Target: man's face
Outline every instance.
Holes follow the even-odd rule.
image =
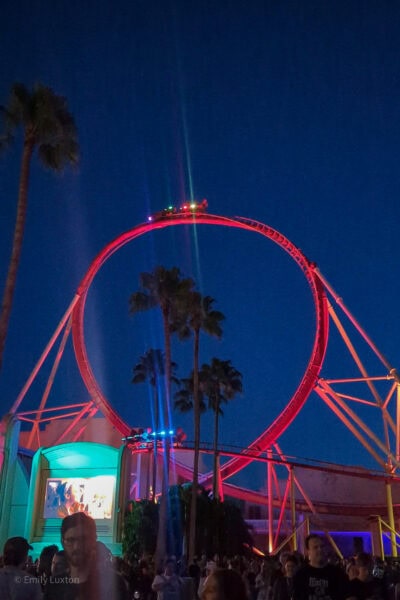
[[[297,566],[293,561],[289,560],[285,563],[284,568],[284,570],[286,577],[291,578],[293,577],[296,571],[296,566]]]
[[[324,565],[324,548],[323,541],[318,538],[311,538],[308,543],[308,556],[311,566],[316,566],[316,567]]]
[[[88,532],[85,528],[78,526],[67,529],[65,533],[62,543],[67,556],[68,562],[75,567],[84,567],[89,565],[95,551],[95,545],[96,541]]]

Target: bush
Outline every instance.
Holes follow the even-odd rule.
[[[145,554],[153,555],[155,553],[157,538],[159,511],[159,505],[147,500],[142,500],[138,501],[133,501],[129,502],[127,511],[124,518],[123,535],[122,546],[124,555],[130,560],[135,558],[139,558]]]

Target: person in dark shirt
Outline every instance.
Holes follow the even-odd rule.
[[[197,595],[197,591],[199,587],[201,572],[200,566],[199,566],[197,557],[193,557],[193,562],[189,565],[188,570],[188,574],[191,579],[192,577],[194,590],[196,591],[196,595]]]
[[[78,512],[64,518],[61,527],[61,540],[69,567],[69,572],[67,576],[55,578],[50,583],[45,596],[46,600],[129,600],[128,588],[124,580],[113,568],[111,564],[104,564],[104,556],[97,556],[98,549],[96,542],[97,535],[95,521],[83,512]]]
[[[4,545],[3,554],[4,565],[0,570],[0,596],[1,600],[42,600],[42,590],[38,578],[28,573],[25,569],[28,556],[28,551],[34,549],[25,538],[17,536],[8,539]]]
[[[139,594],[140,600],[151,600],[154,596],[152,589],[152,583],[154,578],[151,574],[148,563],[144,560],[140,560],[138,567],[134,574],[130,583],[132,596],[137,597],[137,594]]]
[[[371,555],[363,552],[356,555],[355,566],[357,576],[349,582],[349,597],[359,600],[387,600],[388,596],[384,580],[373,576],[373,561]]]
[[[283,575],[276,580],[273,586],[272,593],[272,600],[293,600],[294,592],[294,578],[295,574],[298,569],[298,561],[296,555],[288,554],[283,561]]]
[[[308,563],[301,567],[294,577],[293,584],[293,600],[344,600],[349,597],[348,588],[348,581],[344,572],[338,567],[327,563],[325,556],[323,539],[319,536],[315,534],[311,534],[306,538],[305,543],[308,559]]]

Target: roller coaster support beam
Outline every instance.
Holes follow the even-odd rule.
[[[305,539],[310,533],[310,525],[308,517],[296,527],[294,531],[281,542],[280,545],[275,547],[272,555],[277,556],[286,545],[291,541],[296,538],[297,540],[297,535],[301,530]]]
[[[267,464],[267,482],[268,504],[268,548],[270,555],[273,551],[273,502],[272,479],[272,471],[273,467],[272,456],[272,452],[270,448],[267,450],[267,454],[270,459]]]
[[[399,462],[400,460],[400,384],[397,384],[396,408],[396,458]]]
[[[281,531],[282,523],[287,505],[287,501],[289,493],[290,485],[290,483],[289,478],[286,483],[284,495],[282,500],[280,504],[280,512],[278,522],[276,529],[274,543],[274,549],[276,549]]]
[[[38,447],[40,444],[39,424],[42,416],[42,412],[46,405],[55,377],[62,356],[70,333],[72,324],[71,318],[70,316],[65,329],[61,341],[53,366],[44,392],[40,403],[36,418],[29,436],[27,446],[28,448],[32,449],[35,436],[38,436]]]
[[[392,557],[396,557],[398,556],[396,540],[395,526],[393,506],[391,485],[391,481],[386,481],[386,493],[387,501],[388,517],[390,528],[391,547]]]
[[[25,384],[13,405],[10,411],[11,414],[15,414],[40,369],[48,355],[63,328],[66,324],[76,304],[80,298],[80,294],[75,294],[75,295],[52,336],[39,359]]]
[[[354,317],[338,295],[321,273],[317,267],[315,269],[315,273],[328,291],[332,295],[339,307],[340,307],[357,330],[376,355],[385,366],[391,375],[398,381],[400,381],[399,375],[386,358],[378,349],[372,340]]]
[[[297,552],[298,547],[297,543],[296,526],[296,519],[295,496],[295,488],[294,469],[291,465],[289,474],[290,482],[290,494],[291,516],[291,522],[293,534],[292,543],[292,550]]]

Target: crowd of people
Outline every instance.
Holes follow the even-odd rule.
[[[400,600],[400,573],[395,562],[389,565],[375,559],[369,554],[362,552],[344,562],[328,560],[323,539],[313,533],[305,539],[306,555],[284,552],[278,557],[220,557],[216,555],[211,559],[205,554],[188,565],[172,556],[166,559],[163,568],[157,571],[150,557],[132,562],[113,556],[106,545],[97,540],[95,521],[82,512],[64,517],[61,528],[61,549],[56,545],[46,546],[34,564],[28,555],[33,548],[24,537],[12,537],[5,543],[0,571],[0,600]]]

